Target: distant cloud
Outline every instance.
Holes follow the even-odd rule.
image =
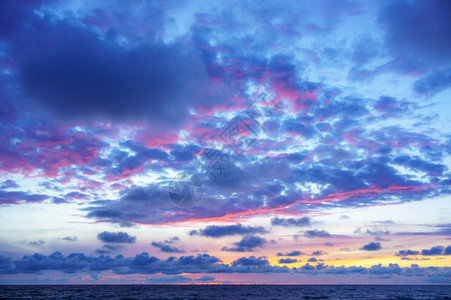
[[[31,241],[25,240],[24,242],[28,244],[28,245],[35,246],[39,246],[45,244],[45,241],[41,240],[35,241]]]
[[[204,275],[206,276],[203,276],[199,278],[195,279],[195,281],[200,282],[211,282],[215,280],[216,278],[212,276]]]
[[[447,246],[446,248],[442,246],[435,246],[428,249],[422,249],[421,252],[416,250],[412,250],[406,249],[408,250],[401,250],[399,251],[394,255],[404,257],[416,255],[429,256],[450,255],[451,255],[451,246]]]
[[[294,251],[288,252],[284,254],[280,252],[277,253],[277,256],[299,256],[303,254],[304,253],[298,250],[292,250]]]
[[[95,250],[95,253],[102,255],[109,254],[113,252],[122,250],[124,247],[123,245],[119,244],[104,244],[102,248],[100,249]]]
[[[378,242],[372,242],[370,243],[365,245],[361,248],[360,248],[361,250],[372,251],[376,251],[382,249],[382,247],[380,243]]]
[[[316,262],[319,260],[317,258],[313,257],[312,257],[308,259],[308,262]]]
[[[164,277],[146,278],[146,282],[148,282],[154,284],[162,283],[166,284],[171,283],[192,283],[193,281],[194,280],[190,278],[185,276],[175,275],[177,276]]]
[[[420,70],[427,70],[433,67],[439,67],[450,62],[449,46],[451,43],[451,38],[446,30],[451,27],[451,21],[449,17],[450,5],[449,1],[414,1],[400,0],[398,1],[389,1],[384,3],[378,17],[378,20],[385,30],[386,44],[391,51],[394,58],[405,71]]]
[[[429,249],[423,249],[421,252],[422,255],[427,256],[442,255],[443,251],[444,251],[444,247],[440,246],[436,246]]]
[[[232,266],[258,266],[269,265],[269,261],[267,259],[260,257],[251,256],[249,257],[243,257],[239,258],[232,263]]]
[[[309,275],[332,274],[356,274],[379,275],[418,276],[422,277],[435,276],[445,276],[449,273],[450,267],[442,267],[422,268],[416,265],[403,268],[396,264],[389,264],[388,266],[374,265],[368,268],[352,266],[348,267],[342,266],[338,267],[325,265],[321,262],[315,266],[307,264],[297,268],[291,268],[271,265],[265,257],[241,257],[225,265],[219,258],[205,254],[194,256],[171,257],[165,260],[152,256],[145,252],[136,255],[132,257],[124,257],[120,255],[113,257],[103,255],[95,257],[86,255],[82,253],[73,253],[66,256],[59,252],[55,252],[47,256],[42,254],[26,255],[18,259],[14,259],[0,255],[0,274],[36,274],[46,271],[59,271],[69,274],[84,273],[89,272],[94,275],[103,272],[110,272],[121,275],[130,274],[166,274],[170,275],[208,273],[264,273],[268,274],[287,273],[297,273]]]
[[[105,231],[103,232],[98,234],[97,238],[102,241],[106,243],[127,243],[132,244],[136,242],[136,237],[130,236],[125,232],[109,232]]]
[[[387,225],[391,225],[395,224],[395,222],[391,220],[384,220],[382,221],[374,221],[374,223],[382,224]]]
[[[241,224],[237,224],[233,225],[223,225],[225,226],[210,225],[203,229],[195,230],[189,232],[190,236],[196,235],[215,238],[220,238],[225,236],[240,235],[244,235],[262,233],[267,233],[267,230],[261,226],[251,227],[253,226],[244,226]]]
[[[73,242],[78,241],[78,238],[74,236],[67,236],[62,238],[63,240]]]
[[[297,259],[285,258],[281,258],[283,259],[279,259],[279,263],[282,264],[289,264],[294,263],[299,261]]]
[[[397,251],[399,252],[394,255],[399,256],[400,256],[404,257],[412,255],[417,255],[421,252],[413,250],[412,250],[399,250],[401,251]]]
[[[306,237],[314,238],[317,237],[322,237],[327,238],[331,237],[331,234],[328,232],[324,230],[320,230],[314,229],[316,230],[308,230],[304,233]]]
[[[307,217],[303,217],[298,219],[292,218],[281,218],[275,217],[271,219],[271,225],[276,226],[295,227],[300,227],[311,226],[312,222],[311,218]]]
[[[7,181],[3,181],[0,185],[0,189],[2,190],[12,188],[17,188],[20,186],[13,180],[5,180]]]
[[[160,251],[168,253],[183,253],[186,251],[177,248],[177,247],[169,245],[168,243],[162,242],[152,242],[151,244],[152,246],[160,249]]]
[[[430,74],[430,75],[421,78],[415,81],[414,86],[414,91],[421,94],[425,94],[431,96],[441,91],[451,87],[451,69],[446,69],[446,70]]]
[[[44,201],[48,199],[50,199],[50,197],[46,195],[36,194],[31,194],[26,192],[18,191],[6,191],[0,190],[0,205],[20,204],[21,202],[32,203],[39,203]]]
[[[223,247],[222,250],[225,251],[241,252],[252,251],[257,247],[262,247],[266,244],[266,240],[263,238],[256,236],[244,236],[240,242],[234,243],[235,247],[230,248],[226,247]]]

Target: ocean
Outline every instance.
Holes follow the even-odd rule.
[[[2,285],[0,289],[0,299],[286,299],[408,299],[451,299],[451,285],[423,285],[419,286],[405,285],[401,286],[397,285]]]

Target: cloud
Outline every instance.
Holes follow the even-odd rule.
[[[414,250],[399,250],[401,251],[397,251],[399,252],[394,255],[399,256],[400,256],[404,257],[412,255],[417,255],[421,252]]]
[[[281,226],[290,227],[290,226],[294,227],[298,227],[311,226],[312,222],[311,218],[307,217],[303,217],[298,219],[292,218],[281,218],[275,217],[271,219],[271,225],[276,226]]]
[[[312,257],[308,259],[308,262],[316,262],[319,260],[317,258],[313,257]]]
[[[204,64],[199,53],[190,42],[174,41],[165,43],[155,33],[152,38],[137,34],[138,28],[131,30],[135,23],[129,22],[126,27],[118,16],[125,11],[139,19],[136,15],[138,11],[142,14],[144,5],[152,21],[146,20],[146,27],[150,30],[149,23],[154,23],[156,30],[164,30],[165,10],[150,3],[145,4],[137,11],[134,5],[126,6],[120,13],[109,7],[99,7],[95,14],[83,17],[71,15],[68,11],[54,19],[49,16],[51,4],[43,5],[46,12],[41,14],[35,13],[41,5],[40,0],[27,4],[16,4],[11,1],[2,1],[0,10],[10,12],[1,16],[0,40],[8,44],[7,55],[15,62],[20,70],[14,78],[20,84],[23,95],[33,100],[28,110],[35,108],[50,112],[54,118],[61,120],[69,119],[76,120],[103,117],[117,120],[144,119],[170,126],[180,125],[186,118],[188,106],[203,105],[207,107],[220,103],[225,98],[216,93],[221,89],[213,89]]]
[[[294,251],[288,252],[284,254],[280,252],[277,253],[277,256],[299,256],[303,254],[301,251],[297,250],[292,250]]]
[[[249,256],[251,257],[242,257],[232,262],[232,266],[259,266],[270,265],[268,260],[262,257],[258,257],[258,258],[254,256]]]
[[[208,276],[206,275],[204,276],[203,276],[199,278],[195,279],[195,281],[200,282],[211,282],[215,280],[216,278],[212,276]]]
[[[244,236],[241,241],[234,243],[235,247],[230,248],[226,247],[223,247],[222,250],[225,251],[241,252],[252,251],[257,247],[262,247],[266,244],[266,240],[263,238],[256,236]]]
[[[451,55],[448,50],[451,43],[451,38],[447,31],[451,26],[451,21],[449,17],[450,6],[450,2],[445,0],[423,1],[411,1],[403,0],[401,1],[390,1],[385,3],[379,13],[378,20],[385,30],[385,41],[393,56],[402,69],[407,70],[427,70],[433,67],[438,67],[450,62]]]
[[[63,240],[73,242],[78,241],[78,238],[74,236],[73,237],[71,236],[67,236],[62,238]]]
[[[362,231],[362,228],[358,227],[354,232],[355,233],[364,233],[366,234],[379,236],[380,235],[388,235],[391,233],[387,230],[377,229],[366,229],[366,231]]]
[[[244,235],[262,233],[267,233],[267,230],[261,226],[251,227],[253,226],[244,226],[240,224],[233,225],[223,225],[225,226],[210,225],[203,229],[195,230],[189,232],[190,236],[196,235],[215,238],[220,238],[225,236],[240,235]]]
[[[180,240],[177,236],[176,236],[169,238],[170,239],[164,241],[164,243],[171,244],[176,242]]]
[[[95,253],[102,255],[108,254],[114,252],[122,250],[124,247],[123,245],[119,244],[104,244],[101,249],[99,249],[95,250]]]
[[[315,229],[313,230],[308,230],[304,232],[304,235],[307,237],[311,238],[322,237],[327,238],[331,237],[331,234],[328,232],[324,230],[319,230]]]
[[[40,246],[46,243],[44,242],[46,241],[41,240],[37,241],[29,241],[25,240],[24,243],[25,241],[28,245],[35,246]]]
[[[136,237],[130,236],[125,232],[109,232],[105,231],[98,234],[97,238],[102,241],[108,243],[127,243],[132,244],[136,242]]]
[[[375,221],[374,223],[382,224],[387,225],[391,225],[395,224],[395,222],[391,220],[384,220],[382,221]]]
[[[413,105],[412,103],[405,101],[401,101],[395,98],[386,96],[381,96],[374,106],[375,109],[386,117],[402,117],[404,112],[410,110]]]
[[[445,255],[451,255],[451,246],[447,246],[445,249],[444,254]]]
[[[422,255],[427,256],[442,255],[443,251],[444,251],[444,247],[440,246],[436,246],[429,249],[423,249],[421,252]]]
[[[13,180],[7,180],[3,181],[0,185],[0,189],[2,190],[12,188],[17,188],[20,186]]]
[[[378,242],[370,242],[370,243],[365,245],[361,248],[360,248],[361,250],[372,251],[376,251],[382,249],[382,247],[380,243]]]
[[[22,53],[19,62],[21,72],[18,79],[27,95],[33,99],[56,117],[73,119],[82,118],[103,117],[121,120],[135,118],[146,119],[168,125],[179,124],[185,119],[187,112],[187,95],[197,95],[197,99],[189,104],[208,104],[200,91],[201,87],[208,87],[209,81],[202,62],[195,52],[190,50],[188,45],[174,43],[166,44],[158,42],[126,48],[107,38],[101,38],[91,31],[71,24],[67,22],[49,26],[49,30],[45,34],[28,35],[28,47],[41,45],[40,50]]]
[[[177,276],[165,277],[160,277],[150,278],[146,278],[146,282],[155,283],[190,283],[194,280],[188,277],[176,275]]]
[[[152,242],[151,244],[152,246],[160,249],[160,251],[167,253],[183,253],[186,251],[176,248],[178,247],[168,245],[168,243],[162,242]]]
[[[0,191],[0,204],[20,204],[21,202],[32,203],[38,203],[50,199],[50,197],[46,195],[36,194],[30,194],[26,192],[16,191],[9,191],[11,192],[4,191]]]
[[[205,254],[193,256],[170,257],[164,260],[151,256],[145,252],[137,254],[133,257],[125,257],[118,255],[114,257],[106,256],[87,256],[82,253],[73,253],[66,256],[57,251],[47,256],[42,254],[25,255],[17,260],[0,255],[0,274],[37,274],[47,271],[59,271],[70,274],[83,273],[88,272],[95,275],[101,272],[112,272],[119,275],[134,274],[157,274],[172,275],[206,273],[275,273],[299,273],[308,275],[331,274],[352,274],[385,275],[395,274],[402,276],[420,276],[426,278],[430,276],[444,276],[450,272],[450,267],[431,267],[421,268],[416,265],[410,267],[402,268],[395,264],[389,264],[388,266],[374,265],[369,268],[352,266],[348,267],[342,266],[328,266],[321,263],[315,266],[308,264],[295,268],[272,266],[266,258],[253,256],[238,258],[229,265],[223,263],[219,258]]]
[[[285,258],[281,258],[280,260],[279,258],[279,263],[282,264],[291,264],[299,261],[297,259]]]
[[[430,96],[431,96],[441,91],[451,87],[451,69],[447,69],[443,71],[439,71],[423,77],[419,79],[414,82],[414,91],[420,94],[424,94]]]

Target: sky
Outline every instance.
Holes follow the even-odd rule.
[[[451,284],[451,34],[451,1],[126,1],[23,1],[1,0],[0,5],[0,284],[167,284]]]

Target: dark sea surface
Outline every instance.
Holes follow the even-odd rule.
[[[5,286],[0,286],[0,299],[451,299],[451,285],[445,286],[407,286],[385,285],[15,285]]]

